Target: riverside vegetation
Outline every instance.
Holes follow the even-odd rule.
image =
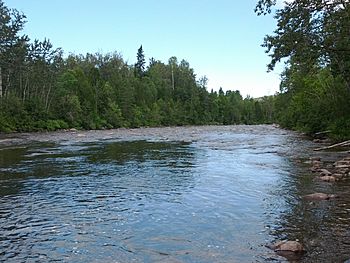
[[[171,57],[167,63],[151,58],[147,64],[142,45],[137,52],[137,61],[135,65],[128,65],[119,53],[77,55],[71,54],[64,58],[62,48],[54,49],[49,40],[31,42],[28,36],[20,34],[25,24],[25,16],[17,11],[6,7],[0,0],[0,11],[2,16],[0,37],[1,41],[1,72],[0,94],[1,98],[0,131],[22,131],[53,130],[63,128],[72,128],[93,129],[127,127],[155,126],[196,125],[206,124],[271,123],[273,119],[272,105],[273,97],[267,97],[257,100],[248,97],[243,99],[239,91],[206,91],[207,77],[198,78],[188,62],[184,60],[179,61],[176,57]]]
[[[276,1],[266,0],[259,0],[255,11],[260,15],[275,12],[275,18],[277,22],[277,28],[272,35],[265,36],[263,45],[271,58],[271,62],[268,66],[268,70],[273,70],[278,62],[285,61],[285,66],[280,87],[280,92],[275,98],[275,118],[284,127],[296,129],[311,133],[322,131],[329,131],[330,135],[336,139],[350,138],[350,39],[349,35],[350,29],[350,4],[348,0],[327,0],[323,1],[315,0],[299,0],[286,2],[283,8],[275,9]]]
[[[34,131],[64,129],[68,128],[93,129],[128,127],[216,124],[253,124],[278,122],[281,126],[311,133],[328,130],[330,135],[339,140],[350,137],[350,39],[348,34],[350,26],[348,1],[295,1],[276,11],[275,17],[278,21],[278,27],[274,34],[265,38],[264,45],[272,59],[268,67],[271,71],[280,60],[286,59],[286,67],[282,76],[281,89],[278,94],[257,99],[242,97],[239,91],[207,91],[207,77],[198,78],[188,62],[172,56],[167,63],[151,58],[147,64],[142,45],[137,52],[137,62],[130,66],[119,53],[78,55],[72,54],[64,57],[62,48],[55,49],[48,39],[31,41],[27,35],[21,33],[26,21],[25,15],[8,7],[0,0],[0,109],[0,131],[6,132],[17,131]],[[259,0],[256,9],[257,14],[265,14],[271,12],[275,1]]]

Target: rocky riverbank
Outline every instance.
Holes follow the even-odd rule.
[[[319,184],[329,184],[333,186],[344,183],[350,178],[350,148],[347,143],[334,144],[330,144],[330,141],[323,140],[319,141],[312,141],[320,144],[323,146],[315,149],[315,155],[311,156],[308,160],[298,160],[302,163],[309,166],[310,176],[312,176],[312,182]],[[284,257],[292,261],[301,259],[306,251],[305,247],[299,240],[293,241],[283,240],[271,245],[266,246],[277,252],[275,253],[280,256]],[[308,202],[312,205],[314,205],[319,202],[326,202],[341,197],[344,193],[333,191],[327,192],[312,192],[303,196],[302,199]]]

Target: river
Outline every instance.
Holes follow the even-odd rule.
[[[333,183],[315,182],[306,160],[317,154],[312,150],[318,146],[299,134],[266,125],[255,126],[217,126],[162,128],[123,129],[98,131],[63,131],[59,132],[0,135],[0,261],[5,262],[217,262],[287,262],[284,258],[277,255],[265,246],[280,240],[300,240],[308,252],[297,262],[343,262],[350,258],[350,180]],[[301,196],[315,192],[337,193],[341,197],[332,201],[311,202],[303,200]],[[324,158],[332,158],[332,154],[323,152],[316,155]],[[337,153],[338,157],[346,153]]]

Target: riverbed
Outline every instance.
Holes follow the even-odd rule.
[[[299,240],[308,252],[297,262],[343,262],[350,258],[350,180],[333,183],[315,182],[308,163],[310,157],[318,156],[330,162],[348,153],[316,153],[312,150],[320,146],[299,134],[268,125],[244,126],[226,126],[179,127],[78,131],[74,130],[46,133],[31,133],[0,135],[0,261],[7,262],[221,262],[286,262],[284,258],[277,255],[265,246],[280,240]],[[338,199],[316,202],[304,201],[301,196],[315,192],[335,193],[339,195]]]

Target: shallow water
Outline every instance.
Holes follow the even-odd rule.
[[[300,240],[308,251],[299,262],[342,262],[350,258],[350,201],[349,180],[333,184],[316,182],[303,161],[316,154],[311,150],[317,146],[297,134],[268,126],[205,126],[198,127],[158,128],[80,132],[76,131],[3,136],[0,141],[0,260],[4,262],[236,262],[282,262],[286,260],[264,246],[281,239]],[[341,194],[338,200],[313,203],[304,201],[301,196],[316,191]]]

